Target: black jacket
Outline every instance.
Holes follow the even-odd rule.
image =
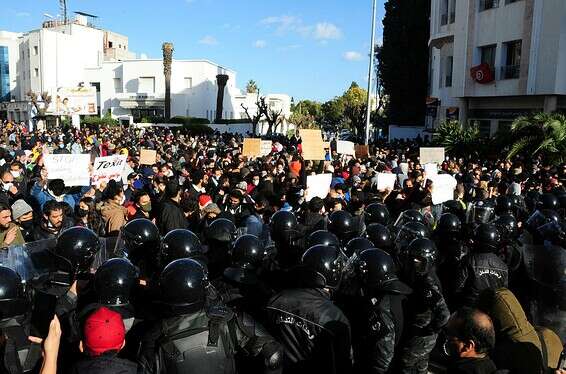
[[[486,289],[508,288],[508,268],[505,262],[493,253],[472,253],[464,258],[460,267],[456,278],[455,287],[457,299],[461,305],[474,306],[481,292]]]
[[[297,288],[284,290],[270,300],[267,309],[269,323],[275,336],[283,345],[285,352],[284,371],[296,374],[317,372],[326,374],[351,372],[351,344],[350,323],[341,310],[332,303],[327,292],[321,289],[309,288]]]
[[[158,220],[158,226],[162,235],[164,235],[170,231],[177,229],[186,229],[188,225],[186,218],[179,204],[171,199],[166,199],[161,206],[159,219]]]
[[[72,374],[135,374],[138,370],[137,364],[130,361],[108,355],[103,355],[96,357],[89,357],[76,363],[71,371]]]
[[[496,372],[496,368],[494,363],[487,357],[485,358],[464,358],[456,360],[448,369],[447,374],[492,374]]]

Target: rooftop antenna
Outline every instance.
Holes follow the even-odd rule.
[[[64,23],[66,24],[68,19],[67,18],[67,4],[66,0],[59,0],[60,9],[60,13],[63,17]]]

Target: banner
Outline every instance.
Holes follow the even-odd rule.
[[[157,157],[157,152],[154,150],[142,149],[140,153],[140,164],[143,165],[153,165],[156,163]]]
[[[272,151],[272,141],[268,140],[262,140],[261,143],[261,147],[260,151],[261,156],[265,156],[269,155]]]
[[[325,160],[324,142],[323,142],[321,130],[311,129],[300,129],[299,133],[302,140],[302,156],[304,160]]]
[[[337,143],[337,153],[339,154],[350,155],[355,156],[355,145],[353,142],[347,141],[342,141],[338,140]]]
[[[443,147],[420,147],[419,163],[422,165],[429,163],[436,163],[441,164],[445,159],[445,151]]]
[[[386,173],[378,173],[377,176],[377,190],[380,191],[390,190],[391,191],[393,190],[395,186],[395,182],[397,178],[396,174]]]
[[[441,174],[428,178],[433,181],[432,197],[432,201],[434,205],[440,204],[447,201],[454,199],[454,191],[456,187],[457,183],[455,178],[448,174]]]
[[[245,138],[244,141],[243,146],[242,155],[248,157],[256,157],[261,155],[261,148],[262,142],[260,138]]]
[[[55,115],[63,115],[67,116],[78,115],[94,115],[98,114],[98,104],[96,87],[88,86],[84,87],[63,87],[59,88],[54,99],[46,110],[46,114]]]
[[[123,171],[126,165],[127,156],[122,155],[116,155],[112,156],[102,157],[97,157],[94,162],[93,170],[92,175],[92,185],[98,185],[102,182],[107,182],[112,179],[119,181],[121,180]]]
[[[330,190],[331,183],[332,179],[332,174],[319,174],[315,175],[311,175],[307,176],[307,185],[308,193],[306,197],[306,201],[310,201],[313,197],[318,197],[322,199],[326,198]]]
[[[90,164],[90,154],[46,154],[44,160],[45,166],[48,173],[48,179],[62,179],[66,186],[90,186],[90,174],[89,170]]]

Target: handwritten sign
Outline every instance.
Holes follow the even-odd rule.
[[[369,156],[369,146],[365,145],[355,145],[355,157],[358,158],[365,158]]]
[[[445,149],[442,147],[421,147],[419,154],[419,163],[422,165],[429,163],[437,163],[439,164],[445,161]]]
[[[123,171],[126,165],[126,161],[127,157],[122,155],[115,155],[113,156],[101,157],[97,157],[94,162],[93,170],[92,175],[92,181],[93,185],[97,185],[103,182],[107,182],[112,179],[119,181],[121,180]]]
[[[246,138],[244,139],[242,155],[248,157],[253,157],[260,156],[261,154],[261,148],[262,142],[260,138]]]
[[[269,155],[272,151],[272,141],[268,140],[264,141],[263,139],[261,142],[261,147],[260,152],[261,156],[265,156]]]
[[[307,183],[308,193],[305,200],[310,201],[313,197],[318,197],[322,199],[326,198],[326,197],[330,191],[330,189],[332,178],[332,174],[319,174],[315,175],[311,175],[307,176]]]
[[[157,157],[157,152],[154,150],[142,149],[140,153],[140,164],[143,165],[153,165],[156,163]]]
[[[45,166],[48,173],[48,179],[62,179],[66,186],[90,186],[90,174],[89,170],[90,164],[90,154],[46,154],[44,160]]]
[[[308,160],[324,160],[326,155],[324,149],[324,142],[323,142],[321,130],[311,129],[300,129],[299,131],[302,141],[302,155],[303,159]]]
[[[337,143],[337,153],[345,155],[350,155],[354,156],[355,154],[355,144],[352,142],[348,141],[344,141],[338,140]]]
[[[454,199],[454,191],[456,187],[457,183],[455,178],[448,174],[439,174],[429,178],[433,182],[432,193],[432,201],[434,205],[439,204]]]
[[[378,173],[377,176],[377,187],[378,191],[383,191],[388,190],[392,191],[394,188],[397,177],[395,174],[387,173]]]

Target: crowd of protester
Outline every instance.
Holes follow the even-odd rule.
[[[145,373],[310,373],[558,373],[566,335],[566,165],[554,166],[534,158],[496,159],[453,158],[449,153],[437,172],[455,177],[454,199],[434,205],[435,185],[418,158],[423,139],[372,143],[364,156],[337,155],[334,141],[322,161],[303,160],[300,136],[273,136],[269,156],[243,157],[243,136],[234,134],[193,135],[178,129],[118,127],[29,131],[25,125],[4,121],[0,130],[0,239],[1,243],[0,290],[0,372]],[[89,186],[67,186],[62,179],[50,179],[44,160],[47,154],[89,154],[91,159],[118,154],[126,156],[127,164],[122,178]],[[333,175],[327,197],[312,197],[306,177],[323,173]],[[395,188],[378,190],[378,173],[396,174]],[[140,164],[141,149],[158,151],[154,165]],[[32,265],[25,272],[9,263],[17,253]]]

